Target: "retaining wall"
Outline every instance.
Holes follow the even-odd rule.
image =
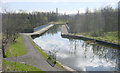
[[[42,32],[38,34],[33,34],[31,36],[33,39],[42,35],[43,34],[48,31],[47,30],[49,30],[51,27],[53,27],[54,25],[51,25],[51,26],[49,25],[47,28],[43,27],[43,30],[40,30]],[[67,71],[74,71],[76,73],[75,70],[72,69],[73,69],[63,64],[61,62],[57,61],[59,65],[60,64],[64,69],[66,69]],[[55,24],[55,25],[62,25],[63,28],[67,27],[64,24]],[[68,31],[65,29],[65,30],[64,29],[61,29],[64,30],[63,32],[65,33],[68,33]],[[36,43],[37,46],[39,47]],[[50,26],[50,27],[49,26]]]
[[[34,28],[34,32],[35,32],[45,27],[51,25],[49,24],[45,24],[43,25],[42,25],[38,27]]]
[[[99,40],[94,39],[86,37],[85,36],[76,34],[68,33],[68,31],[65,25],[62,25],[62,31],[61,36],[64,38],[71,38],[78,39],[87,40],[91,40],[95,41],[99,44],[111,47],[115,48],[120,49],[120,44],[117,44],[105,41]]]

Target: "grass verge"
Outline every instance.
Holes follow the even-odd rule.
[[[27,50],[24,44],[22,37],[22,35],[18,35],[20,36],[16,39],[16,42],[12,43],[14,42],[11,42],[7,52],[6,53],[6,57],[14,57],[21,56],[25,54],[27,54]]]
[[[28,36],[29,39],[33,45],[44,58],[47,59],[48,55],[45,53],[44,53],[42,49],[41,49],[35,44],[30,36]]]
[[[3,59],[3,63],[2,61],[4,71],[43,71],[33,66],[22,63],[8,62],[4,60]],[[43,73],[45,73],[44,71]]]
[[[44,51],[35,44],[30,36],[28,36],[29,39],[33,45],[44,58],[47,59],[48,57],[48,55],[44,52],[42,52]],[[66,70],[62,67],[64,66],[62,66],[58,63],[56,63],[57,66],[63,70]]]
[[[118,32],[104,32],[103,35],[94,37],[94,35],[93,37],[91,33],[76,33],[76,34],[85,36],[86,37],[99,40],[105,41],[117,44],[120,44],[118,40],[119,40],[118,37]]]
[[[50,22],[47,24],[66,24],[66,22],[62,21],[59,21],[55,22]]]

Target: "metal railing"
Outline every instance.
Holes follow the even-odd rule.
[[[68,25],[69,24],[65,24],[66,27],[69,33],[71,33],[71,31]]]

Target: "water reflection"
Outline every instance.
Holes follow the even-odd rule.
[[[61,37],[61,33],[60,26],[55,26],[49,30],[43,35],[40,37],[34,39],[34,42],[38,45],[42,47],[46,52],[56,47],[57,46],[56,50],[57,49],[60,49],[57,54],[57,60],[66,65],[78,71],[115,71],[119,69],[119,66],[118,66],[120,55],[119,56],[120,51],[119,51],[116,49],[108,48],[103,46],[95,45],[86,44],[85,41],[76,39],[69,39],[63,38]]]
[[[55,26],[50,28],[47,32],[48,33],[43,34],[45,35],[49,34],[52,35],[57,34],[55,33],[60,32],[61,28],[58,28],[62,25],[55,25]]]

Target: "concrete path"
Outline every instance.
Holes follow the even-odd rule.
[[[23,63],[28,64],[36,67],[44,71],[62,71],[59,67],[55,66],[57,67],[53,67],[49,65],[46,61],[39,53],[32,44],[28,37],[25,35],[21,35],[23,36],[23,40],[26,48],[27,48],[27,52],[28,51],[26,55],[12,58],[5,58],[6,61],[9,61]]]
[[[31,33],[23,33],[21,34],[28,35],[32,35],[37,34],[41,34],[48,30],[50,28],[54,26],[54,24],[52,24],[50,25],[45,27],[35,32]]]
[[[61,35],[68,34],[68,29],[67,31],[66,25],[62,25],[61,32],[62,32]]]
[[[3,60],[2,53],[2,49],[0,49],[0,73],[2,72],[2,58]]]

